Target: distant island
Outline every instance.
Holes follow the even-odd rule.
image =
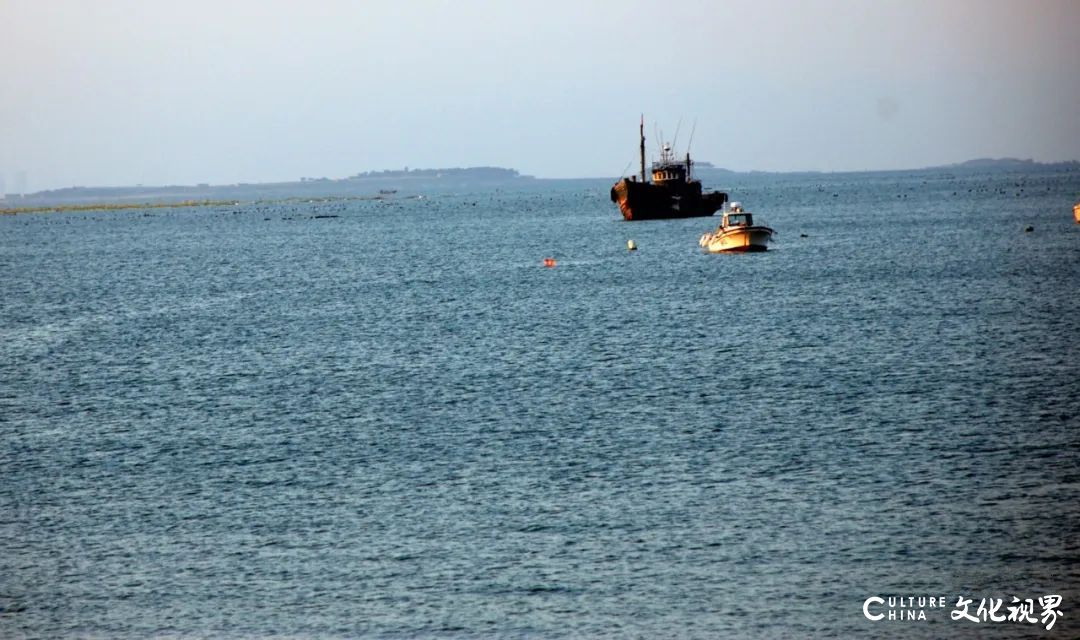
[[[1062,171],[1080,171],[1080,161],[1071,161],[1044,163],[1029,159],[1006,158],[979,158],[957,163],[910,169],[826,172],[817,170],[801,171],[762,171],[758,170],[736,171],[718,167],[707,161],[694,161],[694,171],[706,176],[713,175],[724,175],[748,174],[757,175],[788,175],[834,173],[892,173],[953,171],[972,172],[1008,172],[1012,171],[1031,172]]]
[[[302,177],[297,181],[266,183],[243,183],[220,185],[211,184],[114,187],[88,187],[78,186],[37,192],[23,196],[10,196],[0,200],[0,207],[27,207],[105,203],[121,205],[135,202],[155,204],[173,202],[274,200],[293,198],[303,198],[379,196],[402,189],[417,192],[429,190],[462,189],[525,183],[535,179],[510,168],[482,166],[429,169],[404,169],[362,172],[346,178],[339,179]]]
[[[1080,161],[1071,161],[1047,163],[1040,162],[1029,159],[1021,159],[1009,157],[1003,158],[978,158],[958,163],[927,168],[936,170],[955,169],[1001,171],[1044,171],[1048,170],[1059,171],[1073,171],[1080,170]]]
[[[531,179],[531,176],[522,176],[517,170],[497,167],[444,168],[444,169],[410,169],[406,167],[402,170],[388,170],[365,172],[346,178],[346,180],[362,180],[396,178],[448,180],[456,180],[461,179],[491,181],[514,180],[522,178]]]
[[[383,198],[391,196],[466,189],[480,189],[527,184],[542,184],[545,180],[521,174],[515,169],[489,166],[421,169],[402,168],[360,172],[340,179],[303,177],[295,181],[268,183],[211,184],[115,187],[73,187],[0,197],[0,212],[53,207],[81,207],[85,205],[107,205],[125,208],[141,203],[153,205],[234,201],[368,197]],[[907,170],[842,172],[834,173],[994,172],[1080,172],[1080,161],[1044,163],[1032,159],[1002,158],[978,158],[959,163]],[[814,175],[824,173],[820,171],[767,172],[763,171],[736,171],[719,167],[709,161],[694,161],[694,170],[697,177],[717,181],[727,181],[737,175]],[[591,180],[616,180],[612,177]]]

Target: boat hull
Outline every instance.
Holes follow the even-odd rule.
[[[668,185],[664,184],[646,183],[626,179],[622,179],[611,188],[611,200],[617,204],[624,219],[628,221],[681,218],[711,216],[727,202],[727,194],[722,192],[711,192],[703,193],[700,182],[694,181]]]
[[[710,253],[745,252],[761,252],[766,251],[774,230],[767,227],[756,226],[729,229],[703,235],[698,243]]]

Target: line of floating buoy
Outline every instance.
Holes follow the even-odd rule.
[[[549,257],[543,259],[543,265],[546,267],[551,268],[556,266],[556,259]]]
[[[637,246],[633,239],[629,239],[627,242],[627,249],[630,251],[635,251],[637,248]]]

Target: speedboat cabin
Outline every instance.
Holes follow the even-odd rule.
[[[735,212],[725,214],[724,219],[724,227],[739,226],[744,226],[746,227],[753,226],[753,221],[752,214],[747,212],[733,213]]]

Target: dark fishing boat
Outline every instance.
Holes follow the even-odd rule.
[[[621,178],[610,190],[611,201],[617,203],[625,221],[638,220],[665,219],[710,216],[722,207],[729,197],[723,192],[703,192],[701,182],[692,178],[692,165],[689,153],[686,154],[685,161],[677,160],[670,146],[664,144],[659,161],[652,163],[652,183],[648,181],[646,176],[644,122],[642,118],[640,130],[640,151],[641,167],[640,180],[635,176]]]

